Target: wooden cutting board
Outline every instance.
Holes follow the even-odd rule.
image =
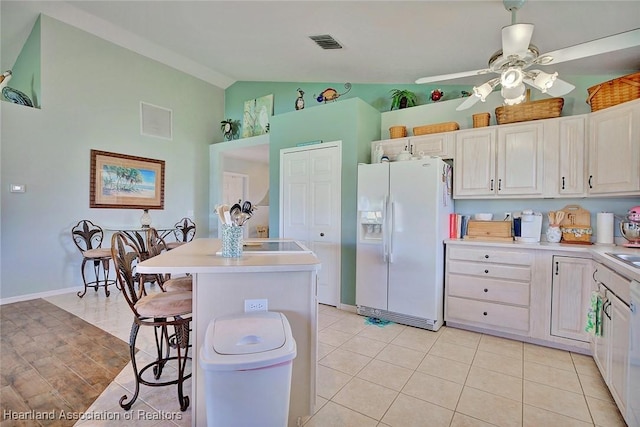
[[[568,205],[561,209],[565,214],[563,221],[559,224],[563,227],[579,226],[586,227],[590,227],[590,222],[591,216],[589,211],[584,209],[578,205]]]

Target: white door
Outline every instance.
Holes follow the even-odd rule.
[[[281,237],[299,240],[317,255],[322,265],[318,275],[318,302],[329,305],[337,306],[340,298],[341,218],[341,142],[334,142],[311,147],[305,147],[281,150],[281,200],[280,219]]]

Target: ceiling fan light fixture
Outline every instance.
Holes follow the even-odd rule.
[[[534,84],[542,93],[546,93],[548,89],[552,87],[554,83],[557,78],[558,74],[557,72],[550,74],[540,71],[533,79]]]
[[[522,85],[523,80],[524,76],[522,70],[519,68],[514,67],[510,67],[502,73],[501,78],[501,83],[503,87],[508,89],[517,87]]]
[[[500,78],[496,78],[489,81],[485,83],[478,87],[474,85],[473,89],[474,95],[479,98],[483,102],[485,102],[486,98],[493,90],[498,83]]]
[[[504,103],[507,105],[515,105],[520,103],[525,100],[525,92],[526,92],[524,84],[520,83],[517,87],[507,87],[503,86],[501,90],[501,94],[504,99]]]

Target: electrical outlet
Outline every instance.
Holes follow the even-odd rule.
[[[268,299],[245,299],[244,302],[244,312],[264,311],[268,311]]]

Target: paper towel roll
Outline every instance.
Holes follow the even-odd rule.
[[[597,235],[597,239],[596,240],[598,244],[614,244],[614,213],[601,212],[597,214],[597,227],[596,231]]]

